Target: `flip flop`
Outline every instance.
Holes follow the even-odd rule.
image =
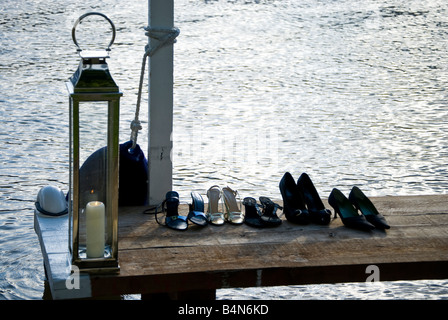
[[[200,226],[205,226],[209,223],[208,222],[207,218],[204,212],[204,203],[202,197],[199,193],[195,192],[191,192],[192,202],[189,206],[189,210],[188,219],[189,220],[193,223]]]

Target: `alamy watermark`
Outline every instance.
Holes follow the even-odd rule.
[[[366,268],[365,273],[367,274],[371,274],[366,278],[365,282],[376,282],[380,281],[380,270],[378,266],[374,265],[368,265]]]
[[[67,289],[70,290],[76,289],[80,289],[80,272],[79,268],[75,265],[71,265],[71,271],[70,276],[66,279],[65,284]]]
[[[222,128],[216,127],[214,131],[205,133],[201,130],[194,130],[187,132],[171,133],[172,148],[170,154],[171,161],[181,160],[196,163],[224,164],[230,167],[244,168],[247,170],[259,170],[260,168],[268,168],[272,171],[278,170],[279,166],[280,138],[278,130],[269,127],[250,131],[251,130]]]

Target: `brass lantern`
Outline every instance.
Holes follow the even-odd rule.
[[[69,190],[69,248],[72,259],[72,264],[78,266],[81,272],[102,273],[119,273],[118,254],[118,196],[119,174],[119,107],[122,94],[110,74],[106,60],[109,56],[110,47],[115,39],[115,27],[111,20],[103,14],[95,12],[91,12],[81,16],[75,23],[72,30],[72,36],[81,60],[78,68],[66,84],[69,94],[70,123],[69,158],[70,169]],[[97,15],[107,20],[112,28],[113,36],[107,49],[98,51],[82,51],[76,40],[76,27],[86,16]],[[104,146],[89,156],[91,150],[95,150],[99,146]]]

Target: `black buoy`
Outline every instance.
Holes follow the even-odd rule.
[[[142,206],[148,203],[148,196],[147,192],[148,184],[148,162],[143,152],[138,144],[132,149],[133,142],[131,140],[120,145],[119,174],[119,198],[118,200],[119,206]],[[85,199],[86,203],[82,203],[81,206],[85,206],[91,197],[90,194],[94,193],[96,200],[101,201],[105,203],[106,188],[104,176],[106,175],[106,161],[107,147],[102,147],[88,157],[81,167],[79,172],[80,178],[80,199]]]

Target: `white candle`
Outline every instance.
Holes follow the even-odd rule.
[[[92,201],[87,204],[86,209],[86,253],[88,258],[100,258],[104,256],[105,242],[105,207],[103,203],[98,201]]]

